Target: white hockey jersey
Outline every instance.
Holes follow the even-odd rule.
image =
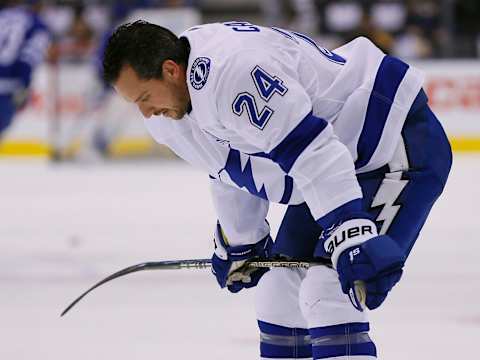
[[[187,78],[192,110],[183,120],[175,121],[159,116],[144,121],[147,128],[156,141],[167,145],[183,159],[208,171],[212,178],[212,192],[220,223],[233,245],[254,243],[270,231],[264,220],[267,214],[269,201],[287,204],[307,203],[314,218],[319,219],[347,202],[363,197],[355,174],[376,169],[386,164],[392,156],[407,114],[422,85],[423,77],[417,70],[392,57],[386,56],[366,38],[359,38],[332,52],[320,47],[304,35],[286,30],[261,27],[243,22],[231,22],[203,25],[187,30],[184,34],[191,46],[187,70]]]

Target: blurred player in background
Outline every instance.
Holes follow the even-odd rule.
[[[319,30],[319,15],[314,0],[294,0],[288,1],[294,12],[294,18],[289,22],[285,13],[285,1],[279,0],[261,0],[259,4],[263,14],[264,14],[267,25],[271,26],[275,25],[276,26],[286,27],[308,34],[316,34]]]
[[[422,87],[423,77],[419,71],[396,58],[386,55],[367,38],[358,38],[332,52],[319,46],[304,34],[274,28],[266,28],[243,22],[209,24],[191,28],[178,37],[166,29],[146,22],[135,22],[118,28],[107,45],[104,61],[104,76],[126,100],[136,104],[145,117],[148,130],[158,142],[166,144],[181,157],[210,173],[213,199],[218,218],[212,267],[219,284],[233,292],[258,285],[256,310],[261,336],[261,357],[267,359],[313,358],[318,359],[345,358],[363,360],[376,358],[376,348],[369,336],[369,322],[355,291],[356,280],[366,283],[366,306],[373,310],[381,305],[394,285],[400,280],[405,262],[434,203],[443,190],[451,165],[451,149],[442,127],[430,109]],[[333,267],[315,266],[307,270],[273,269],[267,272],[243,266],[248,259],[274,255],[305,259],[328,258]],[[288,204],[274,244],[266,220],[269,202]]]
[[[15,113],[23,107],[28,100],[29,90],[34,69],[43,61],[50,41],[50,34],[47,28],[37,15],[42,3],[38,1],[31,1],[26,4],[19,1],[2,1],[0,11],[0,127],[0,135],[12,123]]]

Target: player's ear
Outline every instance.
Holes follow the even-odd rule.
[[[172,79],[177,78],[180,72],[180,68],[179,65],[172,60],[165,60],[162,65],[162,77]]]

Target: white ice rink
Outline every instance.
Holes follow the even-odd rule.
[[[232,295],[217,288],[214,278],[205,270],[153,272],[142,272],[118,279],[94,291],[63,318],[59,317],[61,310],[84,290],[107,275],[129,265],[150,260],[202,257],[210,257],[211,237],[215,219],[209,198],[207,177],[183,163],[162,161],[82,166],[74,165],[55,165],[38,162],[3,160],[0,164],[0,360],[113,360],[180,359],[236,360],[257,359],[257,334],[252,292]],[[398,360],[414,359],[438,360],[480,359],[480,239],[479,235],[480,157],[463,155],[455,157],[454,168],[445,193],[434,209],[407,263],[405,275],[382,308],[371,313],[372,335],[379,350],[379,359]],[[268,218],[277,227],[282,209],[275,207]]]

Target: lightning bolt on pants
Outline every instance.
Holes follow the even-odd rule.
[[[451,147],[441,125],[429,107],[425,106],[407,119],[402,131],[402,136],[392,159],[387,165],[380,169],[357,176],[362,189],[364,206],[372,215],[381,234],[387,234],[395,240],[409,254],[424,224],[433,205],[444,189],[452,163]]]

